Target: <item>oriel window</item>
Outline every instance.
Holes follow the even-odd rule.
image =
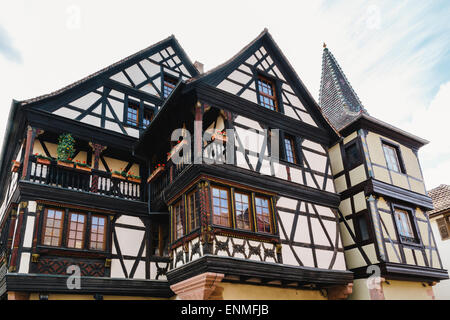
[[[84,237],[86,222],[86,217],[84,214],[74,213],[69,213],[70,220],[69,225],[69,234],[67,240],[67,247],[72,248],[79,249],[83,249],[84,245]]]
[[[259,232],[270,233],[271,231],[271,226],[270,219],[271,213],[269,205],[269,200],[268,198],[260,197],[255,197],[255,211],[256,223],[257,231]]]
[[[213,208],[213,222],[214,224],[223,226],[230,227],[230,223],[229,198],[229,194],[228,190],[223,188],[214,187],[212,188]]]
[[[61,246],[62,231],[63,227],[64,213],[62,210],[54,209],[46,209],[45,214],[44,225],[43,244],[50,246]]]
[[[277,112],[278,108],[276,96],[275,87],[273,82],[261,76],[260,75],[257,82],[258,86],[259,100],[259,104],[264,107]]]
[[[250,214],[249,209],[250,211],[249,200],[249,196],[246,194],[238,192],[235,192],[234,195],[235,204],[236,220],[236,225],[238,229],[249,230],[251,230]]]

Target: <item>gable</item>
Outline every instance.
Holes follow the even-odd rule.
[[[295,85],[288,78],[283,69],[281,62],[282,58],[276,55],[267,43],[261,41],[250,47],[237,58],[230,62],[223,72],[224,76],[217,78],[211,76],[210,84],[214,85],[218,88],[243,98],[257,104],[260,103],[258,95],[258,77],[261,76],[268,79],[274,83],[279,110],[287,116],[318,128],[319,125],[310,111],[304,99],[298,94]]]
[[[22,104],[28,107],[35,108],[60,116],[98,127],[138,138],[140,131],[145,129],[143,118],[155,114],[164,101],[161,92],[163,92],[163,80],[165,76],[169,76],[177,80],[187,80],[198,73],[174,38],[167,40],[128,58],[68,87],[48,96],[31,100],[29,107],[26,101]],[[136,107],[136,125],[131,125],[127,120],[128,106],[131,101]]]

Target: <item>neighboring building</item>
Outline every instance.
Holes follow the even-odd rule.
[[[429,216],[438,249],[441,253],[442,262],[445,269],[450,268],[450,185],[443,184],[429,191],[428,194],[433,200],[434,210],[428,211]],[[450,300],[450,281],[445,281],[437,284],[435,288],[434,288],[437,299],[446,300]]]
[[[67,87],[48,95],[21,102],[13,101],[0,164],[1,194],[0,229],[0,296],[10,299],[55,299],[74,298],[93,299],[136,298],[153,299],[346,299],[353,292],[352,298],[431,298],[434,293],[430,284],[449,277],[440,262],[426,212],[432,208],[431,200],[426,194],[416,152],[425,141],[368,116],[331,54],[325,49],[320,109],[266,29],[253,41],[227,62],[204,74],[199,63],[193,64],[173,36]],[[382,290],[368,290],[365,284],[367,266],[376,264],[381,268]],[[80,287],[71,272],[81,272]]]

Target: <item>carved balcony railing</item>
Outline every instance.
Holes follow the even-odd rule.
[[[42,163],[34,156],[30,157],[31,169],[26,179],[32,182],[50,186],[97,194],[131,200],[140,201],[145,201],[143,189],[144,185],[140,183],[123,178],[113,177],[111,173],[93,169],[89,171],[75,168],[60,166],[53,160],[48,163]]]

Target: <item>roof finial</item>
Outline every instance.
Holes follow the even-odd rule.
[[[323,44],[323,48],[327,48],[327,46],[325,42]]]

